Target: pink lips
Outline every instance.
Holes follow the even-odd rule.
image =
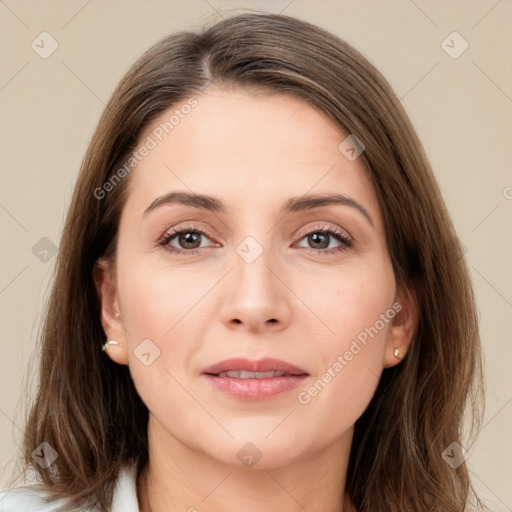
[[[265,358],[258,360],[251,360],[243,358],[230,358],[210,366],[203,370],[203,373],[216,374],[227,371],[235,371],[244,370],[254,372],[280,371],[294,375],[307,375],[306,371],[289,363],[277,359],[269,358]]]
[[[271,397],[299,386],[309,376],[306,371],[292,364],[272,358],[266,358],[259,360],[252,360],[241,358],[230,358],[203,369],[203,375],[214,388],[236,398],[244,400],[259,400]],[[284,374],[270,377],[258,378],[244,378],[229,376],[219,376],[219,374],[230,371],[263,372],[279,372]]]

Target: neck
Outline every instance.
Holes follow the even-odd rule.
[[[137,486],[140,512],[204,512],[232,512],[242,510],[249,512],[305,512],[354,512],[344,491],[352,434],[352,429],[323,451],[305,456],[282,465],[276,464],[272,467],[242,468],[226,465],[202,453],[190,449],[163,431],[163,427],[155,421],[150,421],[149,436],[149,462],[140,473]]]

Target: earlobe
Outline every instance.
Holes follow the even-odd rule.
[[[96,262],[93,268],[93,279],[100,307],[100,320],[102,324],[106,339],[103,349],[113,361],[119,364],[128,364],[127,350],[122,319],[118,311],[119,307],[115,282],[112,276],[113,273],[108,261],[104,258],[100,258]]]
[[[403,287],[397,295],[393,309],[397,312],[391,322],[391,326],[388,333],[385,352],[384,356],[383,367],[391,367],[401,362],[404,358],[412,342],[417,327],[419,314],[416,293],[412,286]]]
[[[403,355],[401,353],[399,348],[397,347],[396,346],[393,352],[394,357],[399,360],[403,358]]]
[[[128,365],[128,359],[126,350],[126,346],[115,340],[109,340],[103,345],[102,350],[107,353],[111,360],[119,364],[124,365]]]

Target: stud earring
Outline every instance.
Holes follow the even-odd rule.
[[[108,347],[121,344],[117,341],[115,340],[109,340],[102,346],[102,350],[105,352],[107,351]]]
[[[393,353],[394,357],[398,359],[402,359],[403,357],[400,353],[399,349],[397,348],[395,348]]]

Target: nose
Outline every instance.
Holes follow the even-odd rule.
[[[260,256],[254,261],[250,263],[235,253],[233,257],[233,268],[224,285],[225,292],[222,301],[221,317],[224,324],[231,329],[243,330],[253,333],[277,332],[286,328],[290,321],[291,313],[289,300],[293,294],[287,286],[283,270],[269,250],[263,250]]]

